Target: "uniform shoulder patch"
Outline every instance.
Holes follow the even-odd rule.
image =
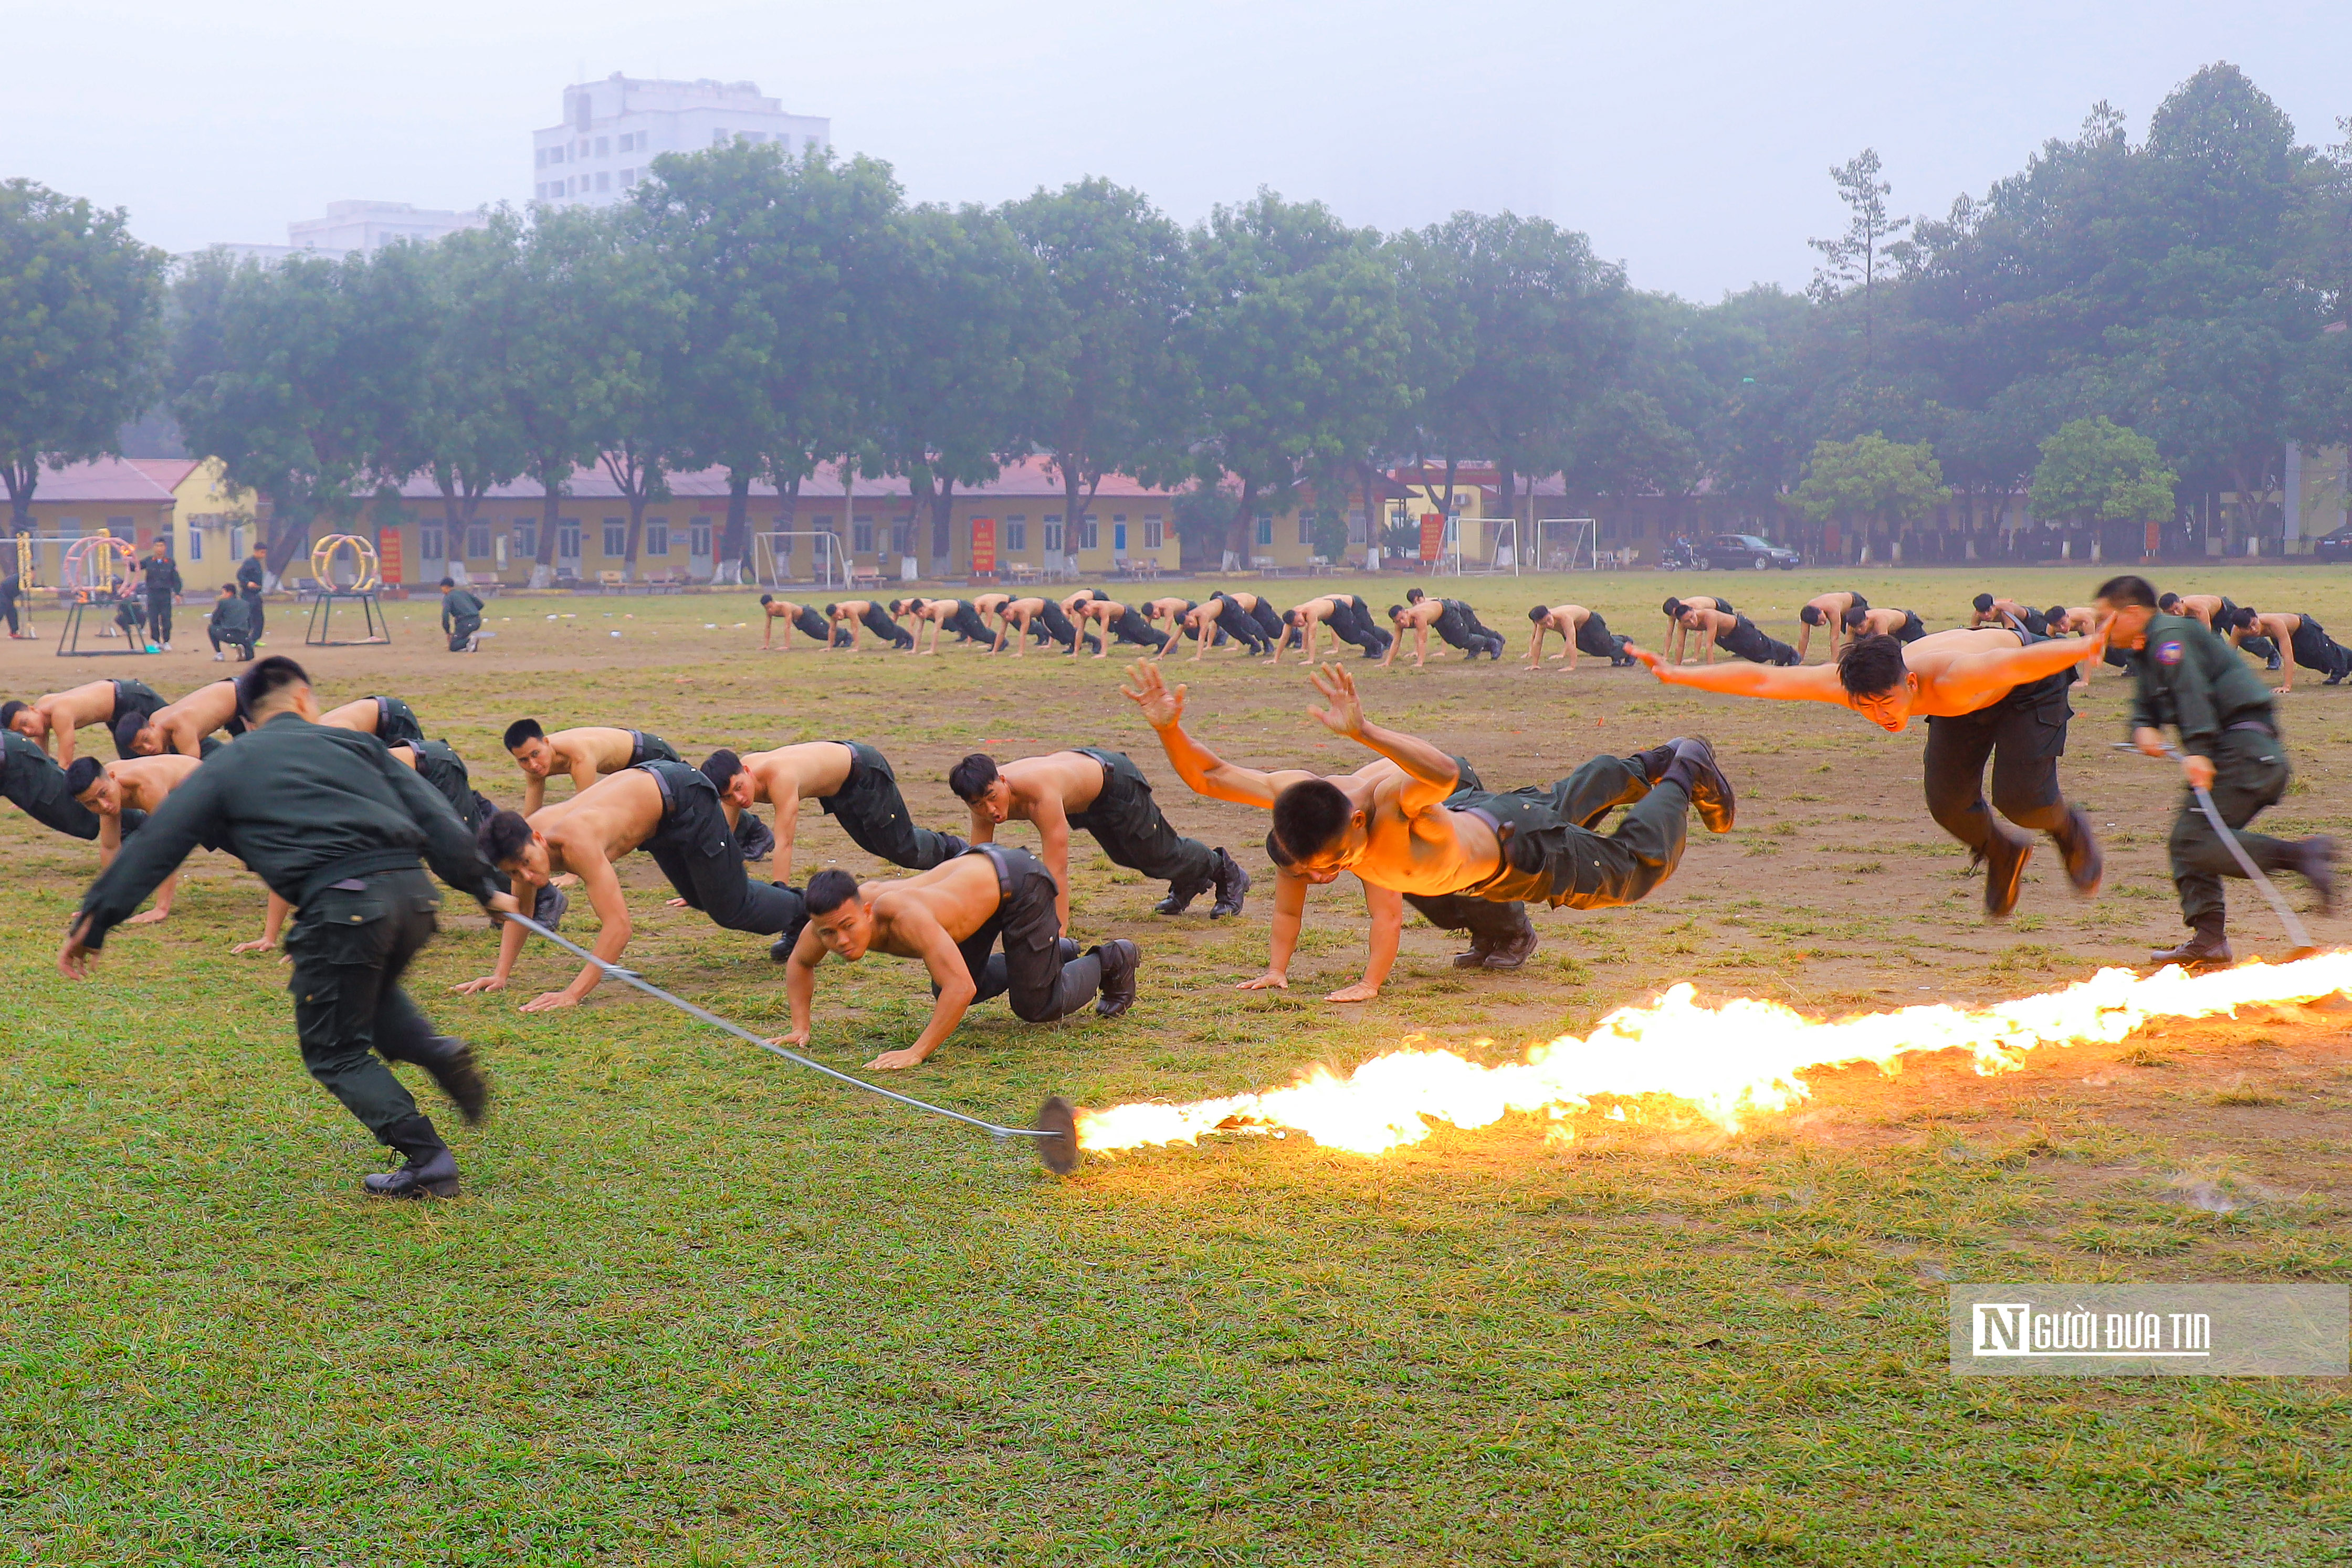
[[[2185,649],[2183,643],[2177,640],[2160,643],[2156,650],[2156,657],[2158,663],[2168,666],[2179,664]]]

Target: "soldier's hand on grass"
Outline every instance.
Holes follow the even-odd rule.
[[[791,1030],[782,1035],[770,1038],[768,1044],[797,1049],[806,1049],[810,1040],[810,1030],[804,1028]]]
[[[1361,981],[1328,994],[1325,998],[1328,1002],[1339,1003],[1353,1003],[1369,1001],[1376,998],[1380,994],[1380,986]]]
[[[502,977],[493,975],[479,977],[453,987],[452,991],[460,995],[471,995],[503,989],[508,986],[508,980]]]
[[[58,968],[70,978],[86,979],[96,956],[83,943],[89,926],[89,917],[85,915],[77,917],[60,950],[58,960]]]
[[[277,945],[274,939],[264,937],[233,945],[230,951],[235,956],[273,950]]]
[[[1128,667],[1127,674],[1133,685],[1121,684],[1121,692],[1137,705],[1154,729],[1165,729],[1181,719],[1188,687],[1181,684],[1171,689],[1156,665],[1139,661]]]
[[[903,1070],[918,1066],[927,1060],[927,1053],[913,1048],[906,1048],[882,1053],[865,1064],[866,1070],[887,1071]]]
[[[559,990],[544,993],[522,1006],[520,1010],[526,1013],[541,1012],[571,1008],[578,1006],[578,999],[567,992]]]
[[[1363,716],[1352,675],[1338,664],[1325,664],[1309,677],[1314,687],[1324,697],[1328,706],[1322,708],[1309,707],[1310,714],[1336,735],[1353,738],[1362,732]]]
[[[2214,781],[2215,770],[2212,760],[2206,757],[2190,755],[2183,758],[2182,769],[2185,778],[2192,788],[2210,790]]]
[[[1286,972],[1270,968],[1262,975],[1255,978],[1238,983],[1236,988],[1246,990],[1256,990],[1276,988],[1287,990],[1288,987]]]
[[[674,908],[683,908],[688,907],[688,901],[682,897],[674,897],[667,902],[667,906]]]

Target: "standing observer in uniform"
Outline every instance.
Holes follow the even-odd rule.
[[[239,564],[236,575],[241,596],[247,605],[252,642],[257,645],[263,635],[265,622],[263,593],[267,577],[265,544],[257,544],[250,554]]]
[[[468,653],[477,651],[478,636],[483,619],[482,602],[467,590],[457,585],[452,578],[444,576],[439,584],[443,591],[441,605],[441,627],[448,641],[448,651]]]
[[[2162,726],[2178,727],[2183,775],[2188,786],[2168,839],[2170,867],[2191,936],[2179,946],[2152,955],[2158,963],[2225,964],[2233,957],[2225,935],[2226,903],[2220,878],[2246,874],[2200,810],[2193,790],[2203,788],[2252,862],[2266,873],[2288,869],[2307,878],[2325,914],[2333,906],[2335,841],[2323,836],[2290,841],[2239,830],[2285,793],[2291,770],[2267,685],[2219,635],[2191,616],[2158,613],[2154,588],[2141,577],[2126,575],[2109,579],[2096,591],[2100,607],[2109,614],[2110,643],[2140,651],[2131,718],[2133,744],[2151,757],[2167,755]]]
[[[184,584],[169,550],[168,541],[160,538],[153,543],[152,555],[144,564],[143,589],[151,639],[165,652],[172,652],[173,609]]]
[[[499,912],[516,910],[450,806],[372,735],[322,725],[308,676],[292,660],[275,655],[259,662],[237,682],[249,732],[181,784],[89,890],[58,960],[67,976],[83,979],[109,929],[123,921],[200,843],[233,853],[299,913],[286,943],[301,1054],[311,1074],[383,1144],[407,1156],[404,1168],[364,1177],[365,1190],[380,1197],[454,1196],[459,1171],[451,1151],[386,1062],[412,1061],[431,1074],[469,1123],[482,1119],[489,1092],[466,1041],[439,1034],[399,987],[402,973],[435,931],[439,898],[418,862],[427,860],[443,880]]]

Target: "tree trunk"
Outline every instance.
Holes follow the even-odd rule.
[[[38,464],[37,460],[24,463],[12,463],[0,468],[0,481],[5,481],[11,503],[11,533],[27,533],[35,531],[30,509],[38,478]]]
[[[308,497],[279,501],[275,507],[265,565],[271,580],[282,580],[286,569],[299,549],[307,549],[317,504]]]
[[[940,562],[944,570],[951,570],[953,548],[952,508],[954,495],[953,479],[945,479],[931,497],[931,538],[925,557],[926,570],[935,561]]]
[[[1244,475],[1233,521],[1228,526],[1225,551],[1234,556],[1242,569],[1246,570],[1254,549],[1255,510],[1255,486],[1254,477]]]
[[[532,589],[542,589],[551,585],[553,576],[553,562],[557,541],[558,516],[561,501],[563,497],[562,484],[571,470],[568,464],[549,465],[538,475],[542,489],[542,518],[529,583]]]
[[[721,543],[714,557],[713,582],[736,583],[741,582],[743,563],[749,552],[748,528],[748,496],[753,475],[749,469],[729,468],[729,490],[726,518]]]

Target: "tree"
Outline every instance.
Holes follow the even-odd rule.
[[[428,291],[408,246],[336,261],[297,255],[268,269],[215,253],[194,263],[179,282],[174,378],[182,389],[173,409],[193,448],[221,459],[229,486],[252,489],[273,507],[266,563],[279,575],[299,550],[307,549],[315,521],[348,522],[367,488],[404,476],[394,471],[406,444],[399,427],[425,394],[424,365],[432,340]]]
[[[1793,501],[1813,522],[1868,520],[1889,526],[1926,517],[1948,495],[1937,462],[1927,443],[1896,444],[1874,432],[1850,442],[1821,441],[1813,450],[1804,479],[1794,493]]]
[[[425,269],[436,327],[420,413],[417,469],[430,476],[442,498],[445,527],[451,540],[464,539],[486,494],[522,474],[529,457],[510,392],[509,378],[517,339],[528,329],[526,304],[516,286],[520,229],[510,212],[500,211],[488,228],[459,231],[428,247]]]
[[[1881,179],[1881,162],[1874,149],[1866,148],[1847,162],[1829,172],[1851,215],[1846,233],[1833,239],[1807,242],[1824,257],[1812,283],[1813,297],[1826,304],[1858,295],[1862,315],[1864,366],[1873,360],[1877,278],[1889,262],[1901,263],[1910,256],[1899,236],[1912,225],[1909,218],[1890,218],[1886,202],[1892,183]]]
[[[552,580],[562,502],[575,471],[597,463],[601,438],[611,430],[610,401],[615,358],[625,355],[588,302],[610,249],[611,215],[593,208],[536,208],[530,226],[510,231],[511,261],[499,270],[496,282],[509,294],[494,307],[520,325],[510,343],[504,386],[524,453],[524,470],[542,490],[542,518],[537,532],[530,585],[545,588]]]
[[[1204,473],[1230,473],[1240,484],[1239,504],[1225,548],[1240,557],[1250,550],[1245,530],[1261,504],[1286,510],[1303,483],[1316,483],[1318,494],[1344,493],[1345,475],[1360,453],[1375,443],[1407,402],[1405,337],[1393,263],[1372,231],[1349,229],[1319,203],[1293,204],[1263,191],[1243,207],[1218,207],[1193,235],[1196,304],[1186,329],[1187,353],[1199,371],[1206,431],[1197,453]]]
[[[1409,311],[1417,319],[1457,322],[1461,334],[1451,377],[1424,384],[1420,425],[1452,468],[1464,456],[1487,457],[1498,465],[1498,490],[1515,516],[1517,476],[1554,472],[1567,464],[1577,427],[1622,364],[1632,338],[1622,269],[1596,260],[1584,235],[1507,213],[1492,217],[1465,212],[1398,241],[1400,276],[1421,298]]]
[[[2067,517],[2085,524],[2099,522],[2168,522],[2173,515],[2176,476],[2165,467],[2155,443],[2137,432],[2100,416],[2069,421],[2041,444],[2041,459],[2033,473],[2031,494],[2034,512],[2044,517]]]
[[[165,256],[129,236],[124,212],[95,209],[85,200],[65,197],[26,179],[0,182],[0,477],[11,502],[12,532],[31,532],[31,506],[41,471],[114,452],[119,428],[148,409],[157,392]]]
[[[1029,416],[1021,435],[1047,455],[1064,490],[1064,517],[1072,528],[1081,523],[1107,474],[1171,477],[1181,469],[1196,382],[1176,343],[1188,305],[1184,235],[1139,193],[1096,177],[1006,204],[1003,216],[1042,269],[1044,289],[1029,297],[1035,316],[1022,335],[1037,348],[1027,367]]]
[[[670,392],[685,443],[681,462],[727,469],[730,502],[715,564],[720,580],[736,577],[749,554],[748,498],[751,483],[764,475],[778,486],[791,528],[801,486],[822,456],[837,448],[856,398],[850,382],[872,373],[867,286],[888,250],[888,229],[902,202],[888,165],[864,157],[837,162],[829,151],[787,159],[775,145],[739,144],[696,153],[658,157],[635,196],[651,240],[671,258],[686,290],[685,350]]]

